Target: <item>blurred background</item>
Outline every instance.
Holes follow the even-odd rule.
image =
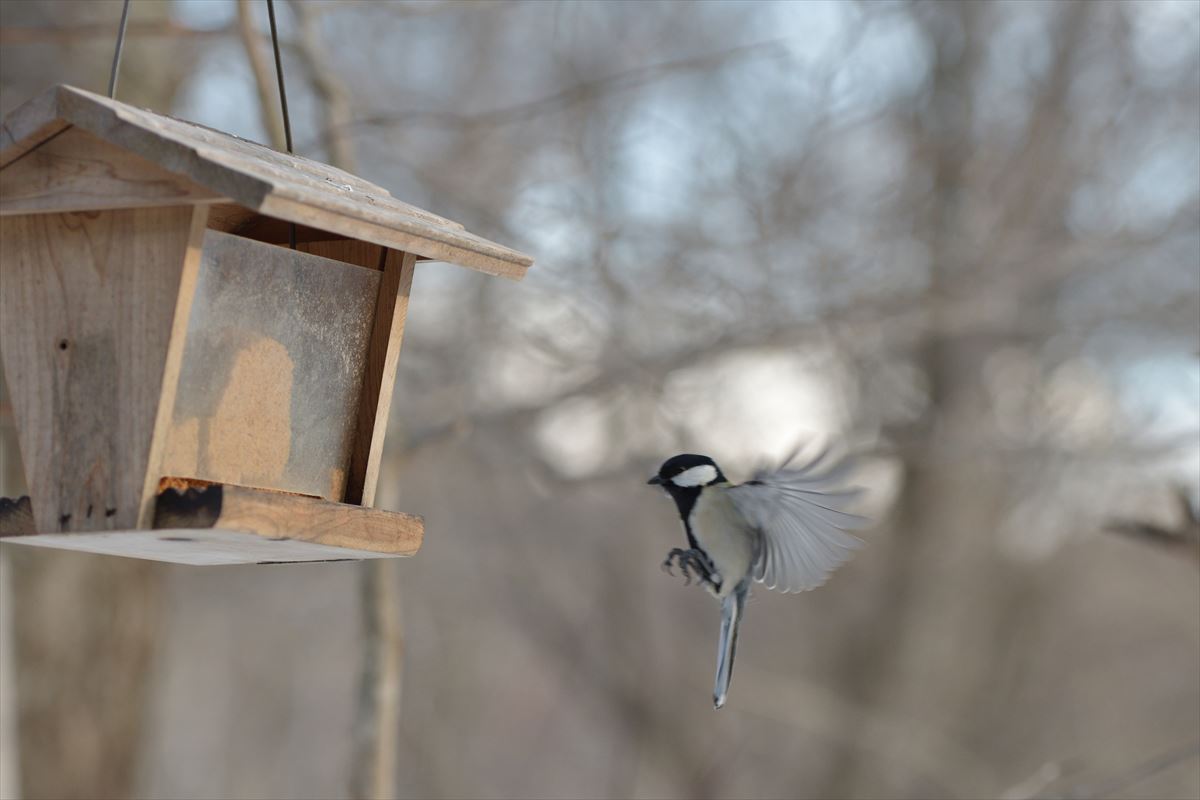
[[[521,285],[434,263],[418,266],[396,393],[380,504],[427,517],[420,555],[388,566],[398,585],[404,656],[393,787],[397,797],[1194,798],[1200,796],[1200,10],[1198,2],[379,2],[277,2],[296,151],[341,166],[538,260]],[[0,615],[0,791],[13,798],[333,798],[355,794],[364,648],[361,565],[188,568],[6,546]],[[709,701],[719,612],[704,592],[660,573],[659,561],[683,539],[672,504],[642,484],[661,459],[680,451],[708,452],[732,475],[826,441],[859,455],[869,545],[821,591],[790,597],[758,590],[747,613],[728,707],[715,714]],[[270,144],[281,141],[264,1],[134,0],[118,98]],[[0,2],[0,114],[57,82],[105,91],[120,2]],[[3,400],[2,495],[24,491],[10,410]]]

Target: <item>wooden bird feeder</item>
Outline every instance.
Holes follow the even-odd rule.
[[[30,497],[0,501],[0,535],[21,543],[192,564],[262,563],[403,556],[416,553],[424,532],[420,517],[372,509],[414,264],[430,258],[517,280],[533,262],[526,256],[466,232],[461,225],[396,200],[382,188],[337,169],[71,87],[58,86],[17,109],[0,128],[0,349]]]

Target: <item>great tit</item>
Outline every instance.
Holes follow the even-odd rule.
[[[750,480],[738,485],[731,484],[711,457],[694,454],[681,454],[668,459],[647,483],[661,487],[675,501],[687,538],[689,549],[673,548],[661,566],[670,573],[672,566],[680,567],[689,583],[693,576],[721,603],[722,612],[713,705],[720,709],[726,701],[736,648],[738,628],[752,580],[784,592],[797,592],[819,587],[831,572],[845,562],[863,542],[845,531],[865,527],[867,520],[844,509],[862,490],[842,487],[851,462],[831,460],[826,449],[802,466],[789,467],[790,459],[780,468],[761,471]]]

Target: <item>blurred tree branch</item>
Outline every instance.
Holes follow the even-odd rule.
[[[664,63],[641,66],[600,78],[579,83],[544,97],[502,108],[473,113],[413,110],[397,115],[376,115],[346,122],[351,127],[366,126],[393,127],[418,125],[487,128],[529,121],[543,115],[558,112],[581,103],[594,101],[601,95],[640,88],[662,79],[686,73],[702,71],[747,58],[787,57],[788,38],[776,38],[733,47],[704,55]]]
[[[103,41],[111,40],[115,34],[114,23],[96,23],[64,26],[0,26],[0,45],[68,44],[95,39]],[[229,25],[212,28],[194,28],[169,19],[155,20],[131,20],[127,25],[126,36],[134,38],[218,38],[228,36],[235,32],[237,26]]]
[[[1102,800],[1116,796],[1138,783],[1200,755],[1200,742],[1190,742],[1181,746],[1177,746],[1137,764],[1126,771],[1102,781],[1086,782],[1076,781],[1069,786],[1054,788],[1055,784],[1063,784],[1065,773],[1061,762],[1049,762],[1041,767],[1035,774],[1006,790],[1001,794],[1002,800]],[[1079,759],[1074,759],[1075,763],[1071,773],[1079,772]]]
[[[315,4],[301,0],[294,0],[290,5],[297,20],[299,37],[296,46],[297,57],[305,69],[310,85],[316,94],[324,113],[320,115],[324,145],[330,163],[353,174],[357,170],[353,142],[348,132],[352,113],[350,94],[337,76],[327,57],[326,50],[319,36],[319,17]]]
[[[365,10],[383,13],[400,18],[429,17],[450,13],[506,10],[519,5],[519,0],[490,0],[484,3],[477,0],[419,0],[415,2],[395,2],[381,3],[376,0],[298,0],[298,2],[311,6],[314,15],[319,16],[336,12],[341,13]]]
[[[360,595],[364,646],[356,712],[350,787],[351,797],[364,800],[386,800],[395,796],[400,707],[404,645],[400,609],[399,582],[394,563],[386,559],[369,560],[359,567]]]
[[[1178,524],[1174,527],[1146,521],[1119,519],[1111,522],[1106,526],[1106,530],[1133,538],[1164,550],[1180,557],[1195,561],[1200,568],[1200,514],[1193,505],[1187,487],[1177,486],[1171,490],[1177,510]]]

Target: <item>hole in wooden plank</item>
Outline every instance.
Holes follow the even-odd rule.
[[[192,542],[196,541],[195,538],[182,536],[165,536],[159,538],[160,541],[169,542]]]

